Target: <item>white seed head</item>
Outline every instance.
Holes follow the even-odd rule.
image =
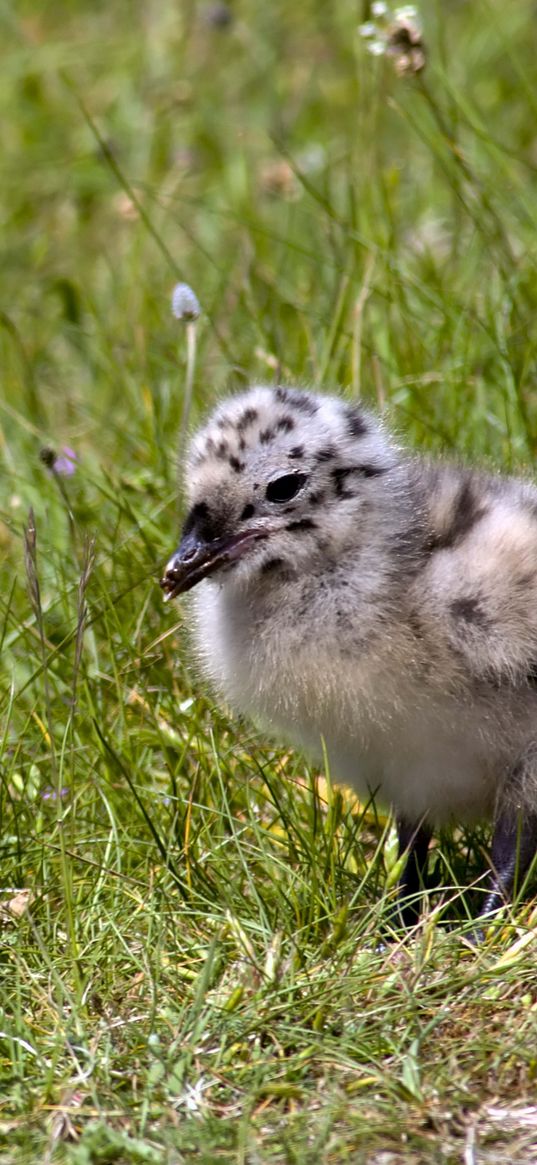
[[[180,282],[175,285],[172,295],[172,314],[179,320],[186,323],[197,320],[201,314],[201,310],[198,298],[192,288],[186,283]]]

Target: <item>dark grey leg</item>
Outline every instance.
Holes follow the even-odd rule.
[[[419,915],[419,900],[417,896],[424,888],[428,849],[432,833],[431,829],[423,824],[410,823],[403,818],[398,818],[397,823],[399,850],[399,854],[407,853],[407,861],[399,882],[398,904],[396,914],[404,926],[409,926],[416,922]]]
[[[501,808],[496,818],[492,843],[489,891],[478,915],[483,915],[498,909],[512,900],[513,895],[521,884],[537,851],[537,813],[507,805]]]

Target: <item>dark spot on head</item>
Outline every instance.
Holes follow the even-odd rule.
[[[385,466],[368,464],[362,464],[354,467],[354,472],[355,472],[366,478],[381,476],[389,472],[389,467]]]
[[[336,457],[336,450],[331,446],[327,446],[317,452],[315,456],[315,460],[320,463],[326,462],[332,460]]]
[[[275,556],[274,557],[267,559],[262,563],[261,568],[261,574],[268,574],[276,570],[284,565],[284,561],[281,557]]]
[[[243,431],[257,421],[258,417],[258,413],[256,409],[252,407],[247,407],[236,422],[236,428],[239,433]]]
[[[207,503],[203,502],[199,502],[192,507],[187,516],[184,523],[181,536],[183,538],[195,531],[201,540],[207,541],[211,541],[218,537],[220,532],[215,526],[214,518],[211,515]]]
[[[208,505],[204,502],[199,502],[192,507],[185,520],[183,527],[183,536],[189,534],[193,528],[207,518],[209,513]]]
[[[227,457],[229,452],[229,447],[227,441],[221,441],[218,445],[216,451],[216,455],[219,459],[223,459]]]
[[[362,465],[342,466],[335,468],[330,472],[335,484],[336,496],[340,498],[349,498],[355,496],[354,492],[345,486],[346,480],[350,475],[355,474],[363,478],[370,478],[380,476],[388,472],[388,468],[384,466],[378,466],[367,464]]]
[[[304,455],[304,447],[301,445],[293,446],[289,452],[289,458],[294,459],[301,459]]]
[[[255,506],[251,503],[245,504],[245,506],[240,516],[239,521],[244,521],[250,518],[254,515],[255,511]]]
[[[266,428],[260,432],[259,437],[260,443],[264,444],[268,443],[274,439],[275,434],[274,430],[270,428]]]
[[[491,621],[489,617],[483,609],[477,596],[464,596],[453,601],[450,605],[450,611],[453,617],[457,619],[461,619],[466,623],[473,624],[478,627],[485,629],[491,627]]]
[[[277,400],[283,403],[287,404],[291,395],[291,390],[286,389],[282,386],[277,386],[275,389],[275,395]]]
[[[246,447],[246,443],[242,435],[239,439],[239,451],[243,453]]]
[[[275,395],[277,400],[296,410],[300,411],[311,416],[315,415],[318,410],[318,405],[310,396],[297,390],[293,390],[278,386],[275,390]]]
[[[475,493],[471,478],[468,477],[461,486],[459,492],[454,501],[451,513],[444,529],[434,533],[429,540],[428,545],[429,550],[433,552],[445,549],[452,549],[458,545],[487,512],[486,506],[481,503]]]
[[[321,491],[317,491],[310,494],[308,498],[308,502],[313,506],[317,506],[322,504],[325,500],[325,494]]]
[[[233,454],[229,459],[229,463],[232,469],[237,473],[241,473],[245,467],[245,463],[235,456]]]
[[[367,420],[358,408],[351,406],[347,406],[345,410],[345,416],[347,425],[347,429],[350,436],[356,438],[361,437],[368,433],[369,429]]]
[[[277,421],[275,427],[277,431],[285,432],[289,432],[293,430],[295,426],[295,422],[293,418],[289,416],[281,416]]]
[[[331,471],[331,476],[334,481],[336,496],[343,499],[347,498],[351,498],[355,496],[353,492],[346,487],[346,482],[349,475],[354,471],[354,467],[339,467]]]
[[[259,489],[259,483],[255,482],[253,485],[253,489],[254,491]]]
[[[305,531],[315,529],[317,528],[315,522],[308,518],[303,518],[290,523],[285,527],[289,531]]]
[[[228,416],[224,416],[217,419],[217,426],[221,429],[228,428],[232,426],[232,422]]]

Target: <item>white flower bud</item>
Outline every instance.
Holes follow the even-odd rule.
[[[175,317],[180,320],[187,323],[198,319],[201,313],[201,309],[197,296],[188,284],[180,282],[175,285],[172,295],[172,312]]]

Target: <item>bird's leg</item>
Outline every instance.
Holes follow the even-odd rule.
[[[397,823],[399,854],[407,853],[407,860],[399,882],[396,916],[406,927],[416,922],[420,911],[418,895],[425,888],[425,876],[429,843],[433,831],[424,824],[412,823],[401,817],[397,817]]]
[[[512,900],[518,884],[522,882],[537,851],[537,813],[506,802],[501,806],[496,817],[492,842],[490,865],[489,888],[483,905],[479,912],[480,917],[496,910]]]

